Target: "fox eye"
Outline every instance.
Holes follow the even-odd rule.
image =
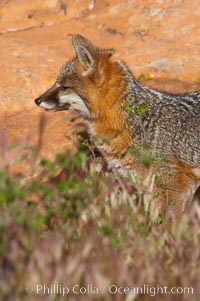
[[[67,86],[61,86],[61,90],[63,90],[63,91],[67,89],[69,89],[69,87]]]

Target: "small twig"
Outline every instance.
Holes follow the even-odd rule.
[[[10,160],[9,156],[8,147],[7,141],[6,130],[4,129],[2,129],[0,133],[0,143],[1,153],[4,164],[5,167],[8,168],[10,164]]]
[[[35,156],[36,158],[38,154],[42,147],[43,141],[43,136],[45,125],[46,119],[44,114],[41,114],[41,116],[39,122],[39,130],[38,141],[37,145],[35,149]]]

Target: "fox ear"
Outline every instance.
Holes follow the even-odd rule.
[[[73,35],[72,38],[72,44],[74,48],[76,54],[83,68],[83,75],[88,76],[86,75],[90,75],[94,72],[97,58],[96,55],[96,50],[92,43],[80,35]]]

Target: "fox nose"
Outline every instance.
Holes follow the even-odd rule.
[[[36,98],[35,100],[35,104],[39,106],[42,101],[40,98]]]

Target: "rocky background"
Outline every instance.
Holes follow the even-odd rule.
[[[185,1],[181,0],[92,0],[37,0],[33,1],[19,0],[0,0],[0,7],[0,141],[2,146],[6,144],[10,147],[9,159],[14,162],[18,153],[25,150],[27,146],[33,146],[38,143],[38,134],[41,116],[45,116],[45,125],[41,155],[51,158],[57,153],[72,145],[65,137],[69,132],[70,125],[65,112],[61,112],[52,114],[43,112],[35,106],[34,99],[46,90],[55,80],[61,66],[74,55],[70,42],[72,34],[79,33],[92,40],[97,46],[105,48],[115,48],[114,60],[122,59],[126,62],[136,77],[154,87],[173,92],[182,92],[200,89],[200,6],[198,0]]]

